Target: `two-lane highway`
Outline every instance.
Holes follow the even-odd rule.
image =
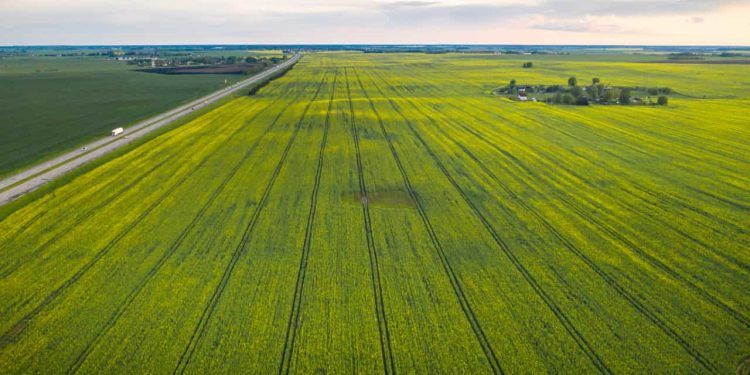
[[[295,54],[291,59],[258,74],[189,103],[126,128],[123,133],[115,137],[106,137],[44,162],[22,171],[0,181],[0,205],[6,204],[43,185],[119,148],[128,144],[193,112],[211,104],[229,95],[268,78],[279,71],[285,69],[294,64],[301,58],[301,54]]]

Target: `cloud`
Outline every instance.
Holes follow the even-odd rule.
[[[554,14],[559,16],[580,15],[584,14],[604,16],[612,15],[621,17],[632,16],[676,15],[709,12],[714,11],[724,6],[741,3],[748,3],[748,0],[625,0],[591,1],[573,2],[566,0],[549,0],[539,5],[536,10],[543,14]]]
[[[535,23],[530,26],[531,29],[558,31],[585,33],[611,34],[614,33],[626,33],[633,32],[619,25],[611,23],[605,23],[592,19],[582,19],[574,22],[557,20],[545,21]]]
[[[494,43],[557,42],[554,32],[564,31],[577,34],[577,41],[611,43],[615,34],[620,42],[642,42],[647,35],[668,34],[674,40],[705,40],[708,35],[715,41],[728,40],[750,42],[747,18],[750,14],[750,0],[620,0],[598,1],[548,0],[375,0],[320,0],[313,3],[307,0],[276,0],[272,2],[257,0],[43,0],[0,1],[1,29],[0,44],[99,43],[351,43],[423,43],[434,42]],[[730,17],[735,28],[722,27]]]
[[[440,2],[434,1],[422,1],[414,0],[410,1],[397,1],[386,3],[383,6],[392,8],[415,7],[424,7],[436,5],[440,4]]]

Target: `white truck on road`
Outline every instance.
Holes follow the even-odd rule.
[[[112,137],[117,136],[122,133],[123,133],[124,129],[122,127],[118,127],[120,128],[113,129],[111,133]]]

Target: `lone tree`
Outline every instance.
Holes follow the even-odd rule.
[[[571,86],[575,86],[577,85],[577,81],[576,77],[570,77],[568,80],[568,85]]]
[[[532,68],[533,66],[533,62],[524,62],[523,64],[523,68]]]
[[[509,86],[512,88],[516,86],[516,80],[514,79],[513,78],[510,82]]]
[[[658,105],[666,106],[668,103],[668,97],[663,95],[658,97],[657,102]]]
[[[593,78],[592,81],[592,85],[596,85],[600,83],[600,79],[598,78]]]
[[[631,94],[629,89],[622,89],[619,96],[619,103],[625,105],[630,104],[631,98]]]

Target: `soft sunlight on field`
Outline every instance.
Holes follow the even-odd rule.
[[[508,373],[730,373],[750,350],[750,288],[750,215],[750,134],[747,65],[688,65],[525,56],[331,53],[306,55],[290,72],[250,97],[241,97],[84,174],[0,220],[0,373],[138,373],[142,372],[249,373],[297,372]],[[678,93],[668,106],[565,106],[514,102],[489,92],[513,79],[526,84],[564,84],[570,75],[588,83],[594,77],[615,85],[668,86]],[[533,70],[520,67],[525,60],[535,61]]]

